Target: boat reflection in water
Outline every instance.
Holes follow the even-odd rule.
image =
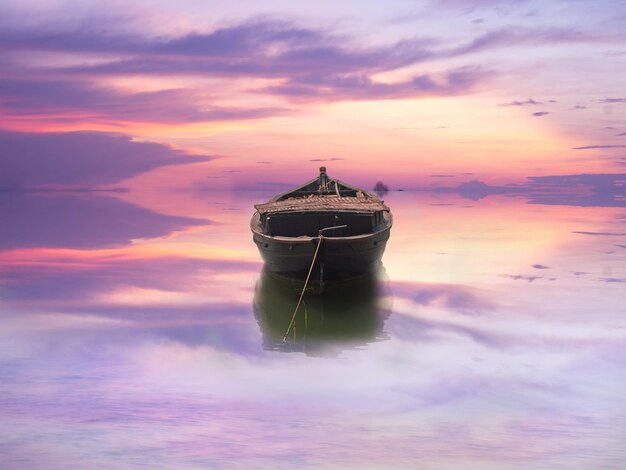
[[[384,268],[380,267],[358,278],[326,285],[322,295],[306,295],[300,307],[287,337],[284,339],[295,310],[304,282],[275,276],[265,269],[257,282],[254,300],[254,312],[262,334],[263,348],[271,350],[279,350],[289,352],[298,351],[317,356],[333,356],[345,349],[353,349],[370,343],[387,339],[387,335],[383,330],[384,322],[391,314],[391,297],[388,293],[388,284]]]

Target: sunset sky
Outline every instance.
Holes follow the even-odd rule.
[[[626,161],[626,4],[622,2],[473,0],[298,2],[279,0],[266,1],[142,0],[131,2],[2,0],[0,20],[1,67],[0,86],[0,188],[106,188],[269,189],[310,179],[324,163],[333,177],[368,186],[381,179],[394,188],[412,188],[477,179],[491,184],[516,183],[533,176],[623,172]]]
[[[624,469],[626,424],[626,314],[626,0],[501,0],[0,0],[0,468],[88,468],[335,469]],[[300,297],[301,285],[272,279],[251,236],[250,218],[259,203],[317,176],[319,166],[327,166],[329,176],[369,190],[380,180],[390,188],[383,200],[393,213],[393,225],[379,271],[318,295]]]

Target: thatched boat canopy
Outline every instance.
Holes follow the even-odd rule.
[[[292,212],[341,212],[364,213],[371,213],[379,211],[388,211],[389,209],[379,198],[372,197],[365,193],[361,193],[359,196],[353,197],[338,196],[333,194],[327,195],[311,195],[303,197],[297,197],[255,205],[255,207],[260,214],[266,214]]]

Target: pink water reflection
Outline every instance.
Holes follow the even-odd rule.
[[[498,196],[473,201],[454,194],[391,192],[385,197],[396,219],[385,257],[384,306],[376,296],[373,313],[390,308],[367,335],[349,339],[339,336],[321,345],[333,354],[290,354],[264,348],[264,324],[254,312],[262,267],[247,226],[253,203],[268,198],[265,193],[160,194],[125,194],[121,197],[33,195],[24,208],[24,223],[5,234],[0,269],[0,385],[0,444],[7,468],[100,466],[125,468],[141,464],[159,468],[290,468],[296,466],[323,468],[505,468],[618,468],[625,457],[622,444],[626,422],[624,402],[626,326],[623,317],[625,270],[624,214],[622,208],[529,204],[527,198]],[[45,222],[52,228],[33,235],[42,203],[67,217]],[[63,208],[102,206],[110,221],[105,230],[96,230],[97,217]],[[125,224],[125,213],[143,218],[142,224]]]

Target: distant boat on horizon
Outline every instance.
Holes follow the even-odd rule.
[[[390,210],[379,197],[372,193],[328,177],[325,167],[321,167],[319,177],[289,191],[279,194],[266,203],[255,205],[256,211],[253,215],[250,224],[254,240],[269,272],[289,278],[304,279],[310,276],[312,281],[320,283],[327,281],[343,280],[363,275],[380,265],[392,225],[392,215]]]

